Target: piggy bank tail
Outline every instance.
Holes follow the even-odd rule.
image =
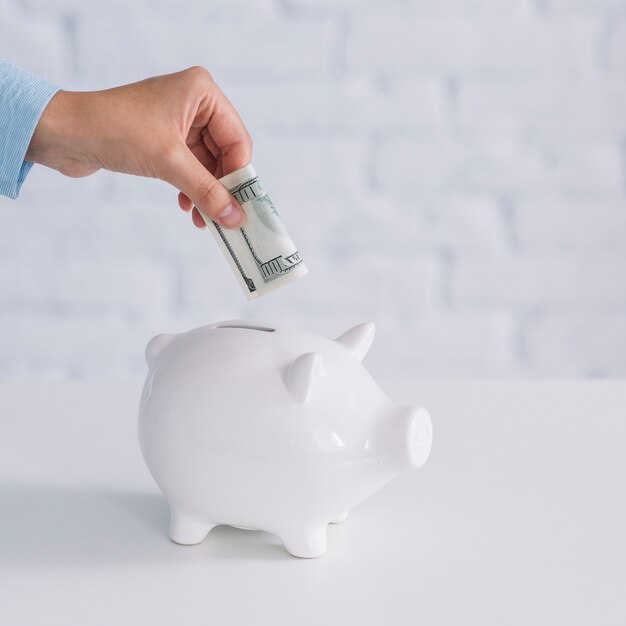
[[[174,334],[161,334],[152,338],[148,343],[145,350],[145,358],[148,365],[151,365],[158,356],[171,342],[175,336]]]

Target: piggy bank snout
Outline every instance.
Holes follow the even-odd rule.
[[[425,409],[421,408],[408,408],[404,410],[407,412],[407,448],[409,464],[413,467],[419,467],[423,465],[429,457],[432,445],[432,424],[430,414]]]
[[[432,427],[430,415],[424,408],[402,406],[393,408],[385,414],[381,421],[380,462],[391,469],[395,473],[422,466],[428,458],[431,450],[432,442]]]

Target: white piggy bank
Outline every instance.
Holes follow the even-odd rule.
[[[202,327],[177,335],[159,335],[150,341],[145,352],[149,368],[139,409],[139,438],[144,459],[171,507],[170,538],[178,544],[199,544],[214,526],[221,524],[268,531],[278,536],[292,556],[317,557],[325,554],[327,523],[344,521],[349,511],[403,470],[422,465],[430,453],[432,437],[430,416],[425,409],[397,406],[389,400],[361,363],[373,340],[374,324],[360,324],[333,341],[309,332],[260,326],[252,322],[232,321]]]

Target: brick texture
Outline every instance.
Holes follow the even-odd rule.
[[[209,233],[195,230],[177,206],[175,190],[158,181],[101,173],[78,181],[35,166],[17,202],[0,199],[0,377],[7,378],[121,377],[144,374],[143,349],[154,333],[181,331],[219,319],[246,318],[302,327],[335,337],[360,320],[375,320],[378,336],[366,363],[378,378],[623,376],[626,372],[626,4],[626,0],[388,0],[253,0],[141,0],[92,3],[81,0],[7,0],[0,4],[0,54],[70,89],[97,89],[199,64],[208,68],[242,115],[255,141],[254,163],[311,271],[308,277],[259,301],[247,303]]]

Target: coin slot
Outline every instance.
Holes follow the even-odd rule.
[[[248,325],[228,324],[223,325],[219,325],[215,328],[221,328],[242,329],[253,330],[265,332],[275,332],[275,328],[263,327],[265,326]]]

